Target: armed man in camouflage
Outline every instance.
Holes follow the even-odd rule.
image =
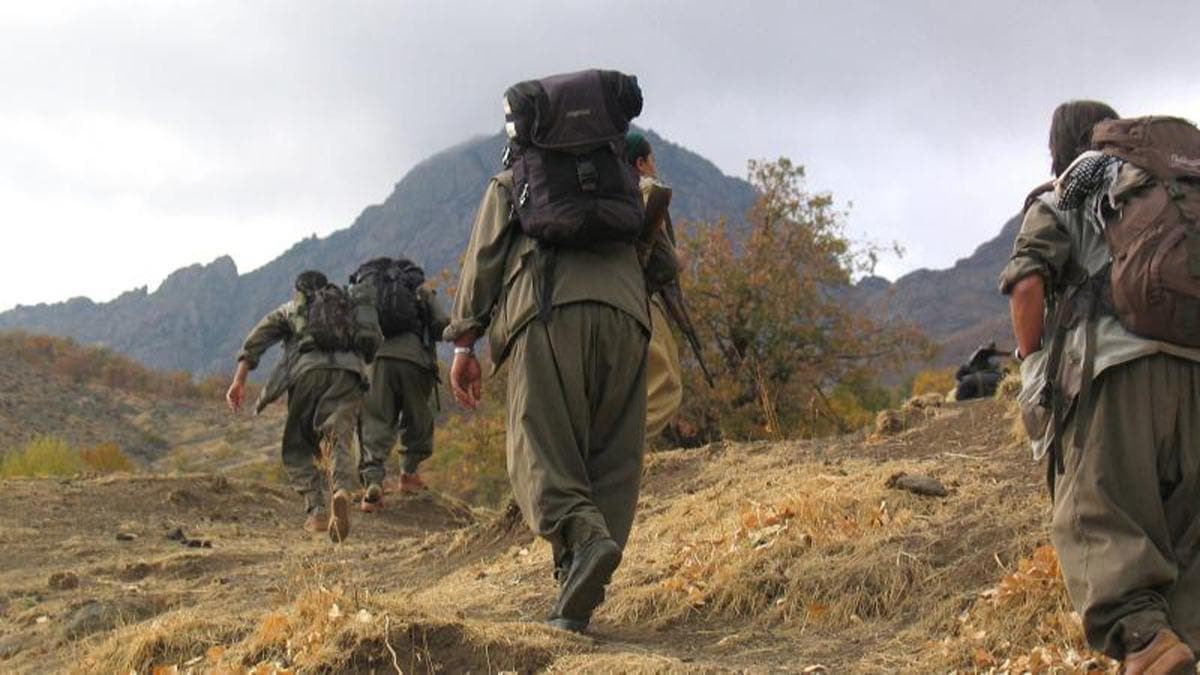
[[[351,495],[357,484],[353,439],[367,383],[364,361],[370,361],[382,340],[374,309],[374,296],[353,297],[328,281],[323,273],[308,270],[296,278],[294,297],[264,317],[250,332],[238,356],[236,373],[225,397],[229,406],[235,413],[243,406],[247,373],[256,368],[264,352],[278,341],[284,344],[283,358],[272,373],[255,406],[256,414],[286,393],[288,412],[282,440],[282,459],[289,481],[304,500],[308,515],[303,527],[312,533],[327,532],[336,543],[345,539],[349,532]],[[319,467],[322,443],[326,446],[334,492],[330,501],[326,475]]]

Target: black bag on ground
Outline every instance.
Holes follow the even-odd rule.
[[[406,258],[394,259],[380,256],[365,263],[350,278],[351,284],[368,283],[375,287],[378,318],[381,331],[388,338],[408,332],[419,333],[425,324],[417,297],[417,290],[425,281],[424,270]]]
[[[355,325],[353,301],[346,290],[335,284],[328,285],[306,294],[305,317],[303,336],[310,339],[312,345],[319,350],[333,352],[354,350]]]
[[[642,94],[635,77],[613,71],[588,70],[518,83],[505,92],[506,131],[510,140],[506,161],[513,170],[514,208],[524,234],[554,245],[581,247],[605,241],[634,242],[641,234],[644,223],[642,199],[634,170],[624,159],[625,136],[631,120],[642,111]]]

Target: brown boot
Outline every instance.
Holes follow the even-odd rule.
[[[399,488],[401,492],[412,494],[423,492],[428,489],[428,487],[418,473],[412,473],[400,472]]]
[[[365,490],[360,506],[361,512],[370,513],[383,509],[383,497],[384,493],[383,488],[379,483],[371,483]]]
[[[1127,654],[1122,667],[1122,672],[1126,675],[1191,675],[1195,673],[1196,657],[1187,645],[1170,629],[1163,629],[1157,633],[1152,641],[1145,647],[1135,652]]]
[[[333,494],[331,509],[332,514],[329,520],[328,534],[331,540],[336,543],[341,543],[347,538],[350,530],[350,519],[351,495],[345,490],[338,490]]]
[[[315,509],[310,511],[304,523],[304,530],[312,534],[316,534],[325,533],[329,528],[329,518],[327,512],[323,509]]]

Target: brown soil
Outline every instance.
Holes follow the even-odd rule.
[[[576,672],[662,672],[801,671],[820,664],[833,672],[922,672],[970,670],[1020,657],[1039,645],[1015,632],[987,636],[991,590],[1045,540],[1046,500],[1038,468],[1011,438],[1004,404],[984,401],[936,408],[921,426],[880,441],[857,435],[832,441],[717,445],[656,454],[649,459],[639,518],[624,561],[587,638],[570,635],[540,625],[554,594],[548,545],[529,536],[517,512],[477,512],[433,493],[404,498],[392,495],[381,514],[354,513],[350,539],[342,545],[302,533],[299,499],[282,487],[209,475],[0,482],[0,580],[0,671],[150,672],[159,665],[197,672]],[[886,487],[900,471],[933,477],[950,491],[941,499]],[[1050,606],[1061,609],[1061,590],[1049,580]],[[167,537],[179,529],[197,548]],[[1071,641],[1069,620],[1062,620],[1063,645]]]

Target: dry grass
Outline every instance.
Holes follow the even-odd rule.
[[[129,626],[114,633],[91,652],[76,666],[75,671],[81,673],[110,672],[148,672],[158,666],[171,665],[190,667],[200,665],[217,666],[224,651],[224,646],[238,640],[246,631],[247,627],[244,621],[231,618],[214,618],[184,609],[147,622]]]
[[[282,673],[303,672],[474,672],[526,671],[544,668],[556,655],[574,653],[585,641],[535,625],[446,620],[442,612],[428,612],[378,599],[356,598],[341,589],[316,588],[303,591],[294,601],[264,615],[253,628],[200,620],[189,614],[156,623],[133,634],[133,640],[114,638],[88,660],[85,669],[119,672],[177,672],[197,665],[218,672]]]
[[[978,599],[958,617],[957,632],[926,653],[928,657],[921,665],[932,670],[976,670],[1001,673],[1042,672],[1116,672],[1117,663],[1087,649],[1078,615],[1072,612],[1054,550],[1048,545],[1041,545],[1020,561],[1016,570],[1000,579],[996,585],[979,594]]]
[[[463,528],[430,535],[389,558],[372,551],[371,563],[409,571],[406,581],[370,592],[336,555],[314,555],[285,562],[278,594],[263,597],[269,609],[228,622],[167,614],[141,642],[109,640],[87,662],[103,672],[193,663],[236,672],[532,672],[706,672],[828,663],[832,672],[1065,672],[1112,667],[1084,650],[1078,621],[1071,612],[1052,550],[1045,546],[1047,513],[1038,469],[1007,438],[1005,405],[987,400],[937,408],[929,400],[921,409],[926,422],[893,437],[864,444],[856,437],[818,443],[721,444],[649,457],[639,518],[623,564],[594,622],[602,642],[572,636],[537,625],[553,598],[549,545],[531,538],[515,509],[498,512]],[[946,498],[923,497],[887,487],[889,477],[901,471],[934,476],[951,490]],[[408,501],[406,513],[415,515],[422,502]]]
[[[998,542],[1011,559],[1027,536],[1028,525],[1036,512],[1027,505],[1014,509],[1003,483],[965,471],[950,471],[938,463],[913,461],[876,463],[849,460],[832,469],[783,474],[748,469],[736,476],[737,490],[722,482],[673,503],[661,514],[639,528],[610,602],[600,614],[616,623],[662,627],[693,618],[711,617],[802,630],[834,631],[865,622],[920,617],[924,626],[948,625],[956,613],[954,590],[937,587],[932,597],[925,587],[953,571],[962,583],[976,578],[981,585],[995,567],[990,555],[975,549],[958,532],[974,528],[994,535],[1002,531],[1011,540]],[[901,469],[939,475],[956,490],[946,501],[921,497],[884,487],[889,476]]]

